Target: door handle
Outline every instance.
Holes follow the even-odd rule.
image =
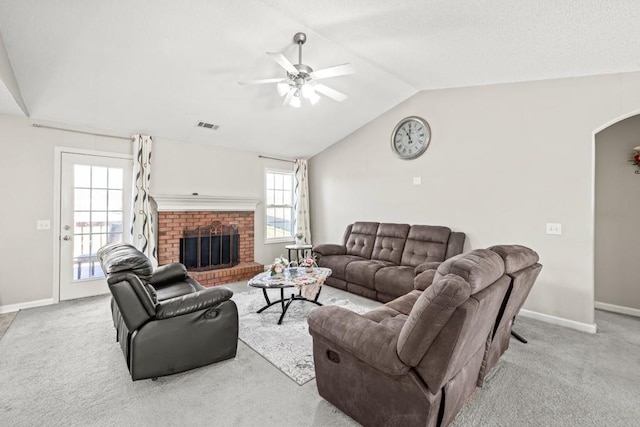
[[[71,238],[69,235],[66,235],[62,237],[62,240],[68,241],[72,239]]]

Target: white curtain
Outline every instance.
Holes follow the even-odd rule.
[[[134,155],[133,170],[133,191],[131,235],[131,243],[147,256],[151,261],[155,268],[158,264],[157,259],[156,237],[154,227],[154,221],[149,192],[150,188],[151,172],[152,140],[152,136],[136,134],[132,136],[133,140],[133,151]]]
[[[303,159],[296,159],[294,164],[295,186],[295,205],[296,217],[294,233],[301,232],[305,237],[301,240],[306,244],[311,244],[311,234],[309,210],[308,170],[307,160]]]

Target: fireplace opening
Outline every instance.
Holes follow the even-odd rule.
[[[179,257],[180,261],[188,270],[195,271],[204,271],[216,269],[233,267],[239,263],[239,257],[240,249],[238,228],[235,224],[224,225],[217,221],[215,221],[209,226],[184,231],[183,236],[180,240],[180,250]]]

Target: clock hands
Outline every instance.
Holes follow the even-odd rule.
[[[409,130],[405,130],[405,132],[408,138],[408,144],[413,144],[413,142],[411,136],[411,124],[409,123],[407,127],[408,129]]]

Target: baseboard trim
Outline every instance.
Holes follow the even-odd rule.
[[[26,302],[24,303],[12,304],[0,306],[0,314],[10,313],[19,311],[19,310],[38,307],[49,305],[51,305],[55,302],[51,298],[49,299],[45,299]]]
[[[631,308],[600,302],[596,301],[594,304],[595,308],[611,312],[633,316],[640,317],[640,309]]]
[[[519,315],[541,321],[589,333],[596,333],[597,329],[597,325],[585,323],[563,318],[541,313],[524,309],[520,309]]]

